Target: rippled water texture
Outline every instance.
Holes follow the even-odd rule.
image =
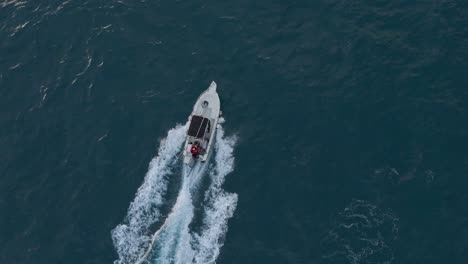
[[[114,1],[0,0],[0,263],[36,264],[65,263],[69,264],[132,263],[145,256],[153,263],[344,263],[389,263],[464,264],[468,258],[468,165],[468,62],[468,7],[466,1],[347,1],[343,0],[293,1],[210,1],[128,0]],[[213,80],[217,82],[225,119],[218,148],[209,165],[194,176],[186,173],[178,156],[185,123],[197,97]]]

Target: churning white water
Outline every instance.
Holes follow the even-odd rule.
[[[162,140],[157,156],[151,161],[149,170],[142,185],[137,192],[135,199],[131,204],[124,222],[116,227],[111,233],[119,258],[114,264],[141,263],[214,263],[220,252],[227,229],[227,221],[234,213],[237,203],[237,195],[225,192],[222,188],[226,175],[233,171],[234,165],[233,148],[236,141],[235,137],[224,137],[224,129],[220,126],[217,130],[213,161],[205,164],[198,163],[192,168],[184,167],[180,175],[174,174],[173,169],[177,166],[182,166],[179,159],[187,125],[183,125],[170,130],[166,139]],[[167,186],[171,177],[180,177],[182,181],[176,200],[169,214],[164,218],[160,212],[160,207],[164,204]],[[194,195],[203,195],[204,191],[204,198],[200,205],[203,212],[201,221],[202,225],[197,232],[191,230],[190,225],[193,221],[195,214]],[[207,189],[203,190],[200,183],[203,177],[209,175],[210,183]],[[159,229],[155,232],[151,232],[150,228],[161,221]]]

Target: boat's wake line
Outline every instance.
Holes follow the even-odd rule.
[[[181,148],[185,137],[186,126],[179,126],[169,131],[167,138],[161,142],[158,155],[151,163],[143,184],[139,189],[134,200],[131,204],[124,222],[116,227],[112,232],[112,236],[119,258],[114,264],[179,263],[214,263],[220,252],[227,229],[227,221],[233,215],[237,202],[237,195],[225,192],[222,187],[226,175],[232,171],[234,163],[233,149],[236,139],[232,137],[225,138],[222,126],[217,130],[215,148],[214,161],[206,164],[196,164],[193,169],[184,167],[180,175],[174,174],[172,169],[176,167]],[[161,219],[160,208],[164,201],[169,177],[182,177],[182,183],[174,205],[165,219]],[[192,230],[195,214],[194,196],[203,196],[204,191],[204,197],[201,202],[202,217],[198,222],[202,223],[197,232]],[[205,190],[201,187],[201,180],[209,165],[210,186]],[[155,232],[151,232],[150,228],[159,223],[161,227]]]

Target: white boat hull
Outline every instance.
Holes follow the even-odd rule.
[[[219,121],[219,117],[221,112],[220,107],[220,100],[216,90],[217,86],[215,82],[212,82],[208,89],[201,94],[198,98],[189,117],[190,126],[187,132],[187,137],[185,142],[183,154],[184,158],[184,163],[192,166],[195,162],[199,161],[203,162],[207,161],[214,147],[214,143],[217,126]],[[202,151],[196,156],[191,153],[191,149],[194,144],[200,147]]]

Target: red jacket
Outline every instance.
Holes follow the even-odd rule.
[[[191,151],[192,154],[198,154],[199,152],[199,150],[197,146],[192,146]]]

